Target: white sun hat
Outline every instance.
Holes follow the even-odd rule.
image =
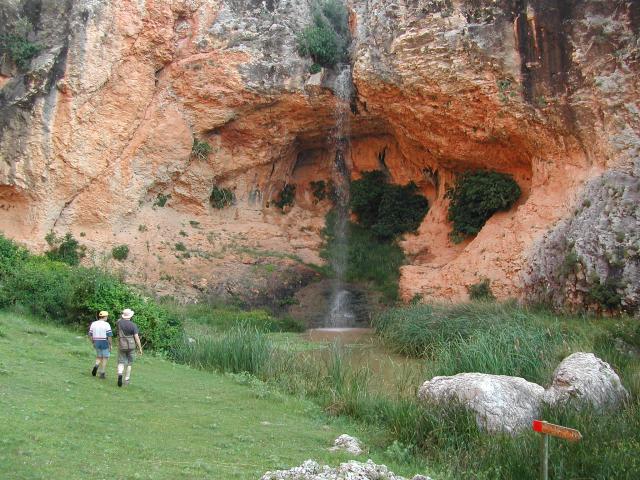
[[[122,318],[126,319],[130,319],[134,315],[134,311],[130,309],[124,309],[122,312]]]

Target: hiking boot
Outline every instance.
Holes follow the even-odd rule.
[[[130,382],[130,381],[129,379],[125,379],[124,383],[126,387],[127,386],[128,386]]]
[[[118,378],[117,383],[118,387],[122,387],[123,381],[122,375],[118,375]]]
[[[104,380],[106,378],[106,374],[103,372],[99,374],[99,378]]]
[[[95,378],[98,369],[98,365],[95,365],[92,370],[91,372],[92,376],[94,376]]]

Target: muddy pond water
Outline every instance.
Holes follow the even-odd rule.
[[[367,378],[370,386],[375,390],[400,394],[415,394],[418,388],[427,378],[427,360],[412,358],[391,352],[387,349],[376,335],[372,328],[316,328],[308,330],[300,336],[303,340],[318,345],[307,353],[315,357],[322,362],[329,362],[338,348],[349,370]]]

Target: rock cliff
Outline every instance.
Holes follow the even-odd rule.
[[[274,286],[272,265],[286,266],[298,273],[283,280],[288,289],[305,282],[305,263],[317,263],[327,202],[314,200],[310,182],[328,178],[335,153],[335,72],[308,73],[311,61],[297,55],[296,36],[310,20],[310,2],[287,0],[103,0],[81,1],[11,0],[0,6],[0,35],[28,20],[28,41],[41,45],[40,53],[21,69],[5,54],[0,71],[0,230],[36,249],[44,249],[47,232],[71,232],[89,248],[87,262],[122,270],[130,280],[148,284],[161,293],[215,292],[235,295],[248,288],[263,293]],[[355,96],[350,103],[348,164],[356,178],[363,171],[382,167],[396,183],[416,182],[432,206],[417,234],[405,236],[402,245],[410,261],[402,270],[402,297],[463,299],[469,285],[487,277],[498,297],[519,296],[526,292],[559,302],[589,303],[592,284],[612,279],[626,309],[636,309],[640,298],[638,194],[640,169],[639,44],[640,13],[637,2],[586,0],[349,0]],[[476,237],[459,245],[450,242],[445,193],[457,173],[470,168],[488,168],[514,175],[525,194],[511,211],[494,215]],[[235,204],[220,210],[208,202],[214,186],[234,192]],[[558,273],[566,256],[574,250],[580,259],[582,280]],[[284,185],[297,184],[295,205],[282,211],[273,205]],[[111,247],[126,243],[132,252],[123,264],[111,259]],[[194,138],[210,143],[212,152],[200,156],[191,154]]]

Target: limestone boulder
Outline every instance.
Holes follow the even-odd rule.
[[[377,465],[370,460],[365,463],[354,461],[347,462],[342,464],[336,468],[332,468],[328,466],[321,466],[316,462],[312,460],[307,460],[300,466],[291,469],[264,473],[260,480],[379,480],[383,479],[388,480],[405,480],[405,478],[394,474],[385,465]],[[418,475],[412,478],[415,480],[431,480],[430,478],[422,475]]]
[[[573,405],[578,408],[583,407],[590,407],[600,410],[614,408],[622,403],[629,395],[621,383],[620,378],[609,364],[597,357],[593,353],[577,352],[564,359],[555,370],[551,386],[544,393],[544,402],[551,406]]]
[[[529,382],[522,378],[478,373],[463,373],[453,376],[440,376],[424,383],[419,390],[418,396],[421,400],[441,405],[458,403],[474,413],[478,427],[490,433],[504,433],[515,434],[529,427],[531,423],[539,414],[544,393],[544,388],[534,383]]]
[[[334,446],[329,449],[332,451],[336,451],[343,450],[351,454],[355,455],[359,455],[363,453],[362,443],[356,438],[346,434],[343,434],[334,440]]]

